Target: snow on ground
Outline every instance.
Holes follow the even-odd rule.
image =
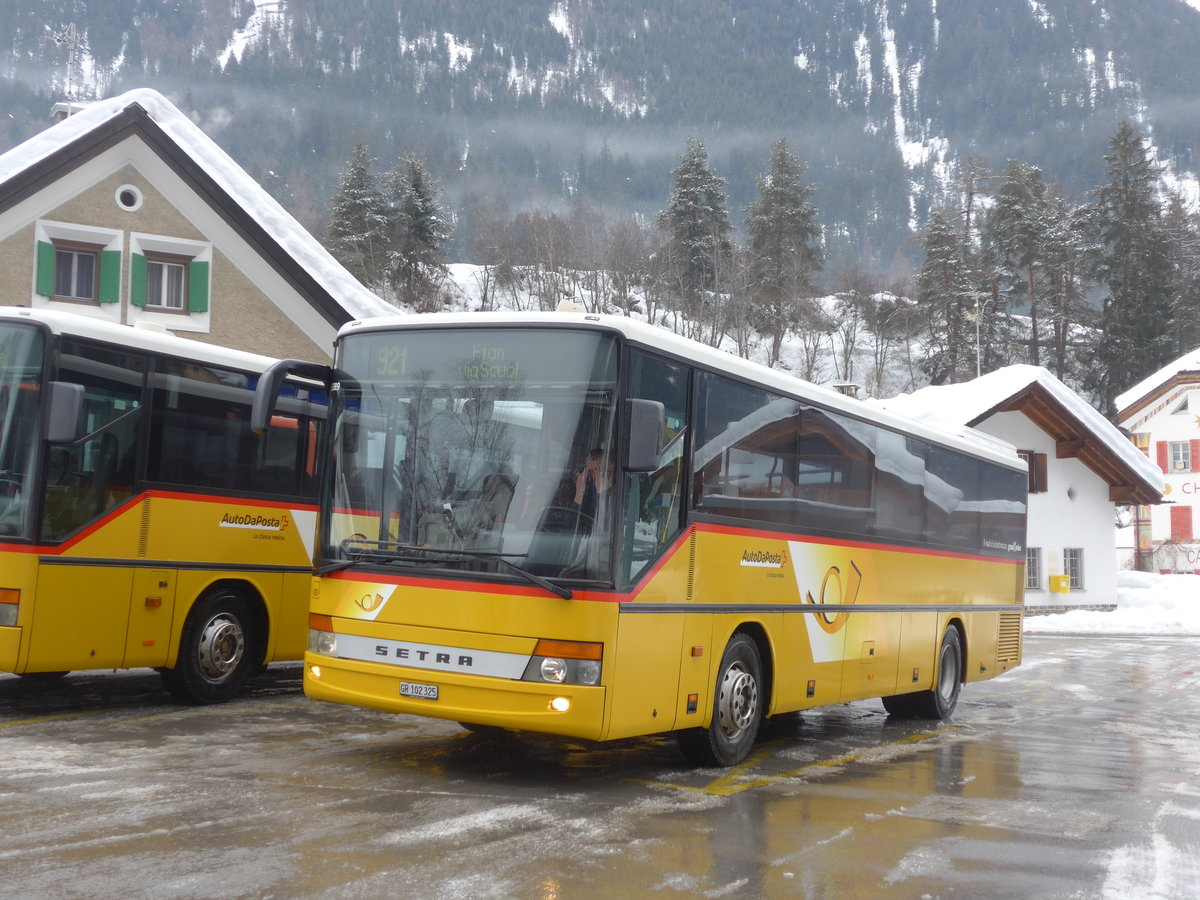
[[[1109,612],[1078,610],[1041,616],[1026,616],[1025,632],[1053,634],[1096,634],[1200,636],[1200,575],[1164,575],[1127,571],[1120,571],[1117,577],[1117,609]]]

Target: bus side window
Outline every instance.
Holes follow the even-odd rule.
[[[60,380],[82,384],[84,388],[80,432],[89,436],[76,445],[52,445],[48,450],[42,535],[44,539],[55,540],[65,538],[117,506],[132,494],[141,418],[144,360],[140,357],[73,341],[64,341],[60,364]]]
[[[651,473],[627,473],[627,504],[624,519],[623,579],[627,584],[637,577],[671,542],[683,527],[684,512],[681,500],[683,485],[683,451],[687,430],[688,369],[645,354],[633,353],[631,357],[630,397],[660,401],[666,410],[666,432],[657,470]]]

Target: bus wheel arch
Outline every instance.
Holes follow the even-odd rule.
[[[912,693],[882,698],[884,706],[889,715],[899,718],[913,718],[943,720],[950,718],[955,710],[966,676],[967,645],[963,623],[955,617],[947,622],[938,645],[933,685],[930,689]]]
[[[175,668],[160,670],[165,686],[177,699],[197,705],[224,702],[239,693],[252,673],[264,663],[269,622],[262,598],[250,585],[236,581],[218,581],[208,587],[191,606],[180,635]]]
[[[678,744],[685,755],[699,766],[732,766],[746,758],[756,739],[769,702],[768,676],[764,673],[769,669],[769,648],[760,626],[743,625],[729,638],[716,671],[711,711],[711,721],[708,726],[688,729],[678,732]]]

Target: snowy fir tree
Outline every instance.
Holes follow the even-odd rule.
[[[987,218],[986,230],[988,243],[995,253],[1000,267],[1007,275],[1005,288],[1013,299],[1023,301],[1029,320],[1027,360],[1034,365],[1041,365],[1040,316],[1045,273],[1049,211],[1045,185],[1041,170],[1035,166],[1010,158],[995,194],[993,207]]]
[[[957,210],[941,209],[932,214],[924,236],[925,259],[915,279],[917,303],[924,317],[925,326],[926,352],[922,365],[933,384],[953,383],[974,375],[975,361],[974,331],[968,316],[974,313],[977,293],[972,286],[964,262],[963,235],[956,222]]]
[[[447,256],[445,247],[451,235],[451,226],[440,206],[440,188],[428,172],[424,163],[414,152],[407,151],[387,178],[388,234],[388,279],[402,300],[421,310],[435,308],[440,305],[437,298],[438,286],[446,273]]]
[[[1102,340],[1097,347],[1098,374],[1095,390],[1112,413],[1112,398],[1176,356],[1178,349],[1172,338],[1170,299],[1171,280],[1169,242],[1161,221],[1161,207],[1157,198],[1159,175],[1143,139],[1128,122],[1121,122],[1110,141],[1110,154],[1105,156],[1109,181],[1094,190],[1100,245],[1097,275],[1105,290],[1101,313]]]
[[[749,248],[749,292],[756,298],[757,324],[771,339],[768,363],[774,365],[778,360],[785,335],[800,323],[802,299],[813,293],[812,278],[822,265],[821,229],[817,221],[818,210],[813,201],[815,187],[802,183],[806,168],[783,138],[772,146],[767,172],[756,180],[758,198],[745,208]]]
[[[657,221],[667,236],[667,250],[676,290],[683,302],[684,312],[696,319],[704,318],[703,295],[715,287],[729,248],[728,234],[731,230],[724,187],[726,179],[714,173],[702,140],[689,137],[686,149],[673,173],[673,189],[667,207],[658,213]]]
[[[384,277],[387,255],[388,217],[383,196],[372,172],[368,146],[359,141],[341,177],[338,190],[330,204],[330,222],[327,239],[328,250],[350,271],[367,286],[378,286]]]

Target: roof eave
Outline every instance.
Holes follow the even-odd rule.
[[[1162,491],[1148,481],[1100,439],[1047,389],[1034,381],[966,423],[973,427],[995,414],[1002,412],[1020,412],[1054,441],[1057,459],[1075,458],[1110,486],[1109,499],[1118,504],[1149,505],[1160,503]]]

